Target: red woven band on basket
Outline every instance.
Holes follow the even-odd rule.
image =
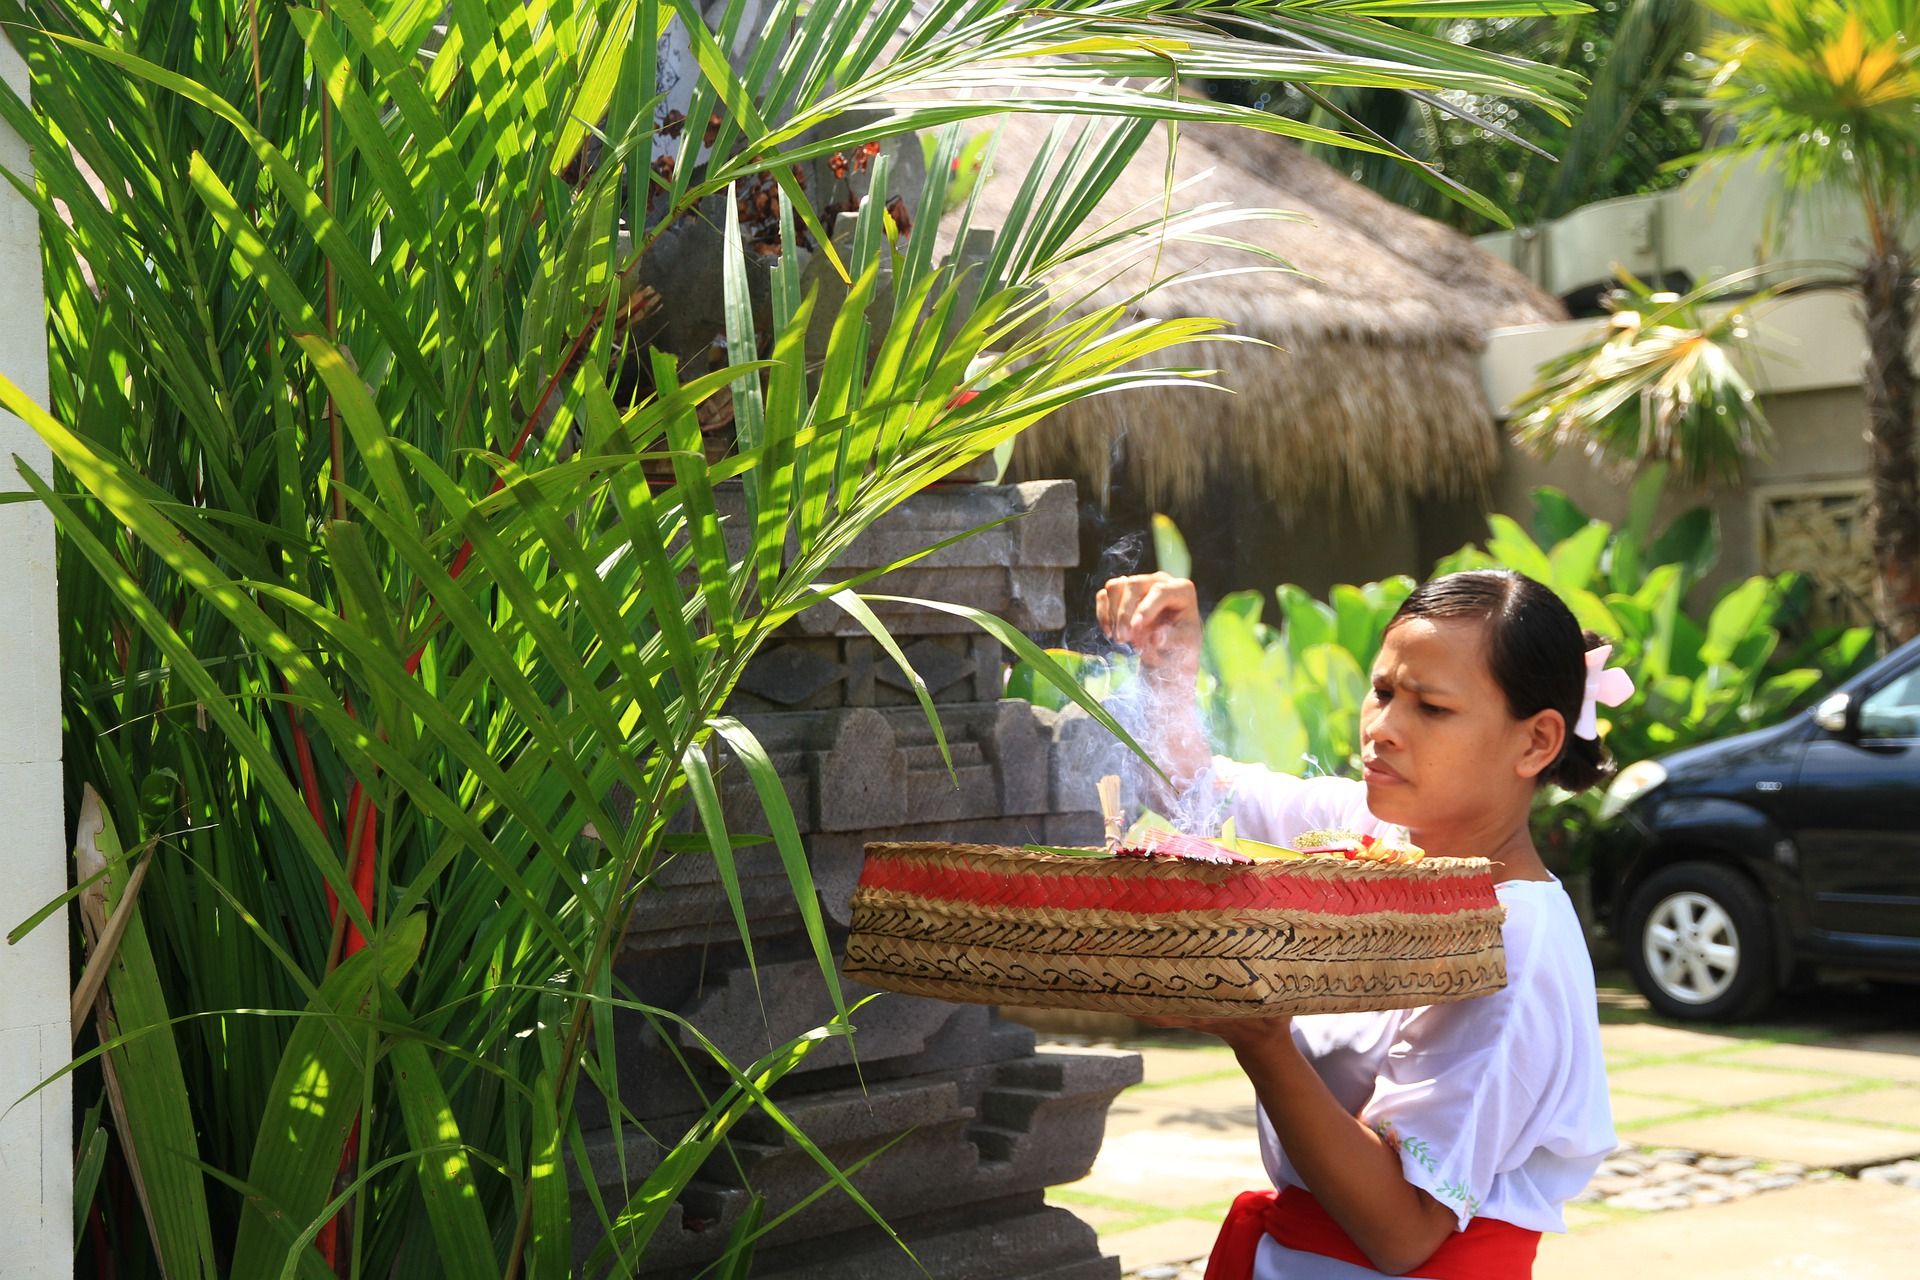
[[[1441,878],[1320,878],[1311,876],[1262,874],[1248,867],[1200,878],[1165,874],[1081,874],[1040,876],[1024,873],[1003,874],[903,857],[868,857],[859,880],[860,888],[892,891],[931,900],[1014,908],[1073,910],[1112,909],[1123,903],[1125,911],[1149,914],[1213,911],[1286,909],[1340,915],[1392,912],[1413,915],[1445,915],[1459,912],[1464,902],[1491,896],[1491,872]]]

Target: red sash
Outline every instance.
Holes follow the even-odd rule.
[[[1260,1239],[1268,1234],[1287,1249],[1329,1257],[1372,1270],[1373,1264],[1309,1192],[1292,1186],[1280,1191],[1248,1191],[1238,1196],[1229,1210],[1206,1266],[1203,1280],[1251,1280]],[[1489,1218],[1473,1218],[1463,1230],[1451,1234],[1433,1255],[1414,1270],[1420,1280],[1529,1280],[1541,1233]]]

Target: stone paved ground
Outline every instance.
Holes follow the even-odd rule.
[[[1778,1275],[1870,1279],[1915,1276],[1914,1241],[1920,1241],[1920,1017],[1920,990],[1823,991],[1785,1001],[1760,1026],[1693,1028],[1656,1020],[1636,994],[1611,984],[1601,993],[1603,1033],[1622,1148],[1568,1213],[1570,1233],[1543,1242],[1537,1280],[1616,1280],[1629,1264],[1654,1277],[1685,1272],[1691,1280]],[[1228,1051],[1207,1039],[1157,1034],[1120,1041],[1145,1057],[1145,1081],[1116,1100],[1101,1155],[1090,1176],[1049,1196],[1095,1225],[1106,1248],[1136,1280],[1195,1280],[1231,1195],[1264,1182],[1254,1132],[1251,1090]]]

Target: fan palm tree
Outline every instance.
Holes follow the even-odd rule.
[[[1891,639],[1902,642],[1920,633],[1920,459],[1916,451],[1915,386],[1912,359],[1915,281],[1913,229],[1920,212],[1920,0],[1701,0],[1725,25],[1709,43],[1702,66],[1707,104],[1725,120],[1732,141],[1708,154],[1723,157],[1758,157],[1779,167],[1792,194],[1831,191],[1858,206],[1867,230],[1866,256],[1854,278],[1865,312],[1868,348],[1864,388],[1867,403],[1878,624]]]
[[[1179,95],[1179,81],[1212,75],[1518,98],[1565,115],[1577,93],[1568,75],[1411,36],[1374,16],[1540,10],[1504,0],[882,0],[870,6],[781,0],[328,0],[308,9],[233,0],[0,0],[0,21],[30,65],[32,101],[0,91],[0,116],[33,146],[37,172],[6,175],[41,215],[53,381],[45,407],[0,378],[0,404],[39,431],[58,467],[22,476],[58,527],[67,761],[93,913],[122,921],[91,1048],[74,1065],[88,1110],[77,1196],[93,1252],[123,1276],[573,1275],[577,1176],[592,1273],[632,1274],[680,1191],[756,1108],[821,1162],[822,1188],[867,1203],[767,1093],[822,1038],[851,1033],[808,864],[768,754],[723,707],[754,652],[798,611],[833,601],[907,663],[836,557],[902,500],[1079,398],[1205,375],[1151,365],[1156,352],[1226,336],[1215,321],[1072,309],[1083,284],[1176,237],[1216,242],[1234,211],[1152,207],[1117,225],[1080,225],[1153,128],[1209,119],[1368,148],[1366,136]],[[667,1020],[613,972],[627,915],[671,858],[714,858],[750,962],[754,947],[713,774],[723,763],[750,778],[837,1016],[754,1063],[736,1063],[683,1027],[724,1086],[685,1134],[633,1135],[609,1030],[615,1009]],[[961,263],[936,243],[962,124],[1011,110],[1060,117],[983,262]],[[720,279],[718,315],[700,322],[669,261]],[[732,1274],[791,1205],[731,1239]],[[1059,672],[1012,627],[968,614],[1046,672]],[[589,1094],[613,1144],[593,1148],[576,1104]],[[924,130],[935,137],[924,185],[905,181]],[[669,819],[691,802],[704,836],[670,836]],[[1222,13],[1282,41],[1207,25]]]
[[[1684,296],[1658,291],[1623,270],[1618,288],[1606,299],[1611,315],[1608,325],[1538,369],[1535,383],[1507,411],[1515,441],[1543,458],[1571,444],[1625,472],[1658,463],[1690,487],[1738,479],[1745,461],[1764,452],[1772,434],[1757,398],[1739,365],[1754,311],[1788,286],[1750,293],[1756,272],[1706,284]],[[1710,311],[1710,304],[1735,291],[1744,295],[1737,305]]]

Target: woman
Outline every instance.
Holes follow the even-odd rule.
[[[1247,1193],[1236,1202],[1210,1260],[1206,1280],[1335,1280],[1386,1274],[1445,1280],[1512,1280],[1530,1275],[1540,1232],[1564,1230],[1562,1209],[1616,1145],[1602,1064],[1591,965],[1572,904],[1533,848],[1528,819],[1536,788],[1549,783],[1579,792],[1607,771],[1593,707],[1623,701],[1633,685],[1551,591],[1518,573],[1471,572],[1434,579],[1412,593],[1388,625],[1361,716],[1363,782],[1333,777],[1301,779],[1209,756],[1193,697],[1202,629],[1192,583],[1160,574],[1111,580],[1096,605],[1103,630],[1137,651],[1155,723],[1168,724],[1164,765],[1177,786],[1219,796],[1242,835],[1283,844],[1308,829],[1405,834],[1430,855],[1489,858],[1503,907],[1508,986],[1489,997],[1411,1010],[1262,1019],[1154,1019],[1155,1025],[1206,1031],[1228,1042],[1255,1087],[1262,1155],[1278,1192]]]

